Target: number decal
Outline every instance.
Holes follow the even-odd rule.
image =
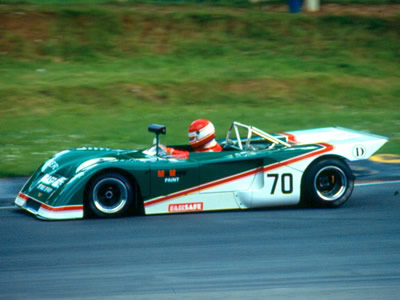
[[[284,194],[291,194],[293,191],[293,175],[289,173],[282,173],[280,177],[281,177],[280,182],[281,180],[281,192]],[[279,174],[268,174],[267,177],[269,178],[273,178],[273,182],[271,191],[271,195],[275,193],[278,182],[279,179]]]
[[[279,175],[277,174],[268,174],[267,177],[272,177],[274,178],[273,185],[271,190],[271,194],[274,194],[276,189],[277,184]]]
[[[282,193],[285,194],[291,194],[293,191],[293,175],[289,173],[284,173],[283,175],[282,173],[281,181]]]

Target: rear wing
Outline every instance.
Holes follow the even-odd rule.
[[[343,156],[350,160],[354,160],[367,159],[372,155],[388,141],[387,137],[366,132],[358,131],[341,127],[329,127],[323,128],[305,130],[291,131],[282,134],[288,136],[288,140],[297,144],[307,144],[326,143],[334,146],[336,154]]]

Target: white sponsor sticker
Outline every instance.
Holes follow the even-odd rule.
[[[41,184],[53,187],[53,188],[57,189],[63,185],[67,180],[67,178],[63,177],[57,178],[59,177],[52,176],[48,174],[45,174],[40,181]]]
[[[168,208],[168,211],[171,212],[181,212],[198,211],[202,211],[203,209],[203,203],[201,202],[197,202],[193,203],[186,203],[170,204]]]

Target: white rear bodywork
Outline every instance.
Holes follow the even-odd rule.
[[[329,127],[327,128],[323,128],[306,130],[290,131],[284,134],[289,137],[289,141],[299,144],[305,144],[326,143],[334,146],[333,151],[329,154],[336,154],[342,156],[351,161],[364,159],[368,159],[372,155],[385,143],[389,140],[387,137],[340,127]]]

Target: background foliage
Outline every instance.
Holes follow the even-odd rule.
[[[327,14],[288,14],[285,8],[268,5],[251,5],[238,1],[229,6],[225,1],[185,2],[160,1],[156,4],[133,1],[0,1],[0,20],[0,176],[29,175],[45,159],[58,151],[79,146],[99,146],[121,148],[144,148],[152,142],[152,135],[147,132],[148,123],[162,123],[168,126],[168,135],[162,139],[165,144],[187,143],[186,129],[195,118],[209,118],[216,125],[218,138],[223,138],[228,127],[233,120],[251,124],[270,132],[327,126],[342,126],[389,136],[390,142],[383,148],[383,152],[400,153],[400,67],[400,16],[392,13],[388,16],[337,13]]]

